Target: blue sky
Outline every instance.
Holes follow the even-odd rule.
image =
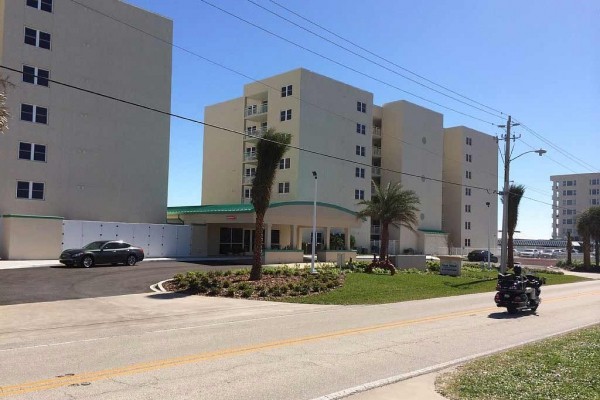
[[[570,1],[535,0],[461,1],[444,2],[437,0],[404,1],[400,0],[276,0],[290,9],[377,54],[448,88],[513,116],[555,146],[574,155],[589,165],[580,165],[520,126],[513,132],[523,136],[515,145],[514,155],[539,147],[549,150],[545,156],[526,155],[511,163],[511,180],[526,186],[526,196],[548,204],[552,202],[549,175],[600,171],[599,147],[600,129],[600,2],[593,0]],[[242,22],[198,0],[157,1],[153,0],[127,0],[133,4],[174,20],[174,44],[235,70],[238,74],[177,49],[173,49],[172,112],[202,120],[205,106],[240,96],[243,85],[251,81],[240,73],[259,80],[300,66],[374,93],[376,104],[404,99],[443,113],[445,126],[465,125],[492,135],[500,134],[501,130],[489,124],[442,108],[365,77],[307,52]],[[281,20],[245,0],[207,0],[226,10],[350,67],[428,99],[494,123],[503,123],[499,119],[419,86],[319,39]],[[197,205],[201,200],[202,126],[174,119],[171,126],[169,205]],[[517,237],[549,238],[551,234],[551,206],[525,198],[521,205]],[[307,25],[268,0],[252,0],[299,23]]]

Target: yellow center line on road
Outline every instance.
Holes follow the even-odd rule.
[[[0,397],[13,396],[33,392],[43,391],[70,385],[109,379],[120,376],[131,375],[188,364],[241,355],[323,340],[373,332],[438,321],[458,318],[475,314],[497,310],[497,306],[481,308],[415,319],[399,321],[314,335],[277,341],[256,344],[243,347],[227,349],[154,361],[133,364],[122,367],[78,374],[73,376],[65,376],[0,387]],[[549,299],[545,302],[554,302],[584,296],[599,295],[600,291],[589,292]]]

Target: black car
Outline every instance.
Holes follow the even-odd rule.
[[[486,250],[473,250],[475,251],[471,251],[468,255],[468,261],[483,261],[487,262],[488,260],[488,251]],[[496,263],[498,262],[498,257],[493,255],[494,254],[490,253],[490,261]]]
[[[81,249],[70,249],[66,250],[61,253],[59,262],[67,266],[80,266],[88,268],[98,264],[111,264],[115,265],[121,263],[131,266],[144,259],[144,253],[143,249],[131,245],[122,241],[108,241],[96,241],[88,244]]]

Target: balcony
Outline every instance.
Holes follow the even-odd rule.
[[[245,153],[244,156],[244,161],[247,162],[253,162],[257,161],[256,153],[254,152],[250,152],[252,153]]]
[[[373,158],[381,158],[381,147],[379,147],[373,146],[373,150],[372,155]]]
[[[381,231],[381,227],[378,225],[374,225],[372,226],[371,227],[371,235],[380,235]]]
[[[381,177],[381,167],[372,167],[372,177]]]
[[[243,181],[243,185],[251,185],[254,178],[254,175],[249,176],[245,175],[242,176]]]
[[[249,140],[256,140],[262,137],[267,132],[268,128],[266,127],[260,127],[258,128],[252,127],[256,129],[252,129],[250,128],[246,129],[246,136],[244,136],[244,139],[248,141]]]
[[[372,130],[372,134],[374,137],[378,137],[381,138],[382,134],[381,129],[380,127],[373,127]]]
[[[268,111],[268,103],[264,103],[262,104],[258,104],[247,106],[244,113],[244,117],[249,118],[249,117],[260,116],[267,113]]]

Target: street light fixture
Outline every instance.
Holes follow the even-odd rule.
[[[315,274],[315,261],[316,239],[316,214],[317,192],[317,172],[312,170],[312,174],[315,180],[314,191],[313,215],[313,219],[312,240],[312,247],[311,268],[311,274]]]
[[[510,128],[519,124],[511,124],[511,116],[509,116],[507,125],[500,127],[506,127],[507,131],[505,139],[504,176],[504,187],[502,192],[503,200],[503,211],[502,232],[501,259],[500,272],[504,274],[507,268],[508,252],[507,246],[508,242],[508,211],[509,189],[510,180],[509,176],[510,170],[510,162],[528,153],[537,153],[540,157],[547,152],[545,149],[532,150],[525,152],[511,159],[510,150],[510,143],[511,139],[510,132]]]

